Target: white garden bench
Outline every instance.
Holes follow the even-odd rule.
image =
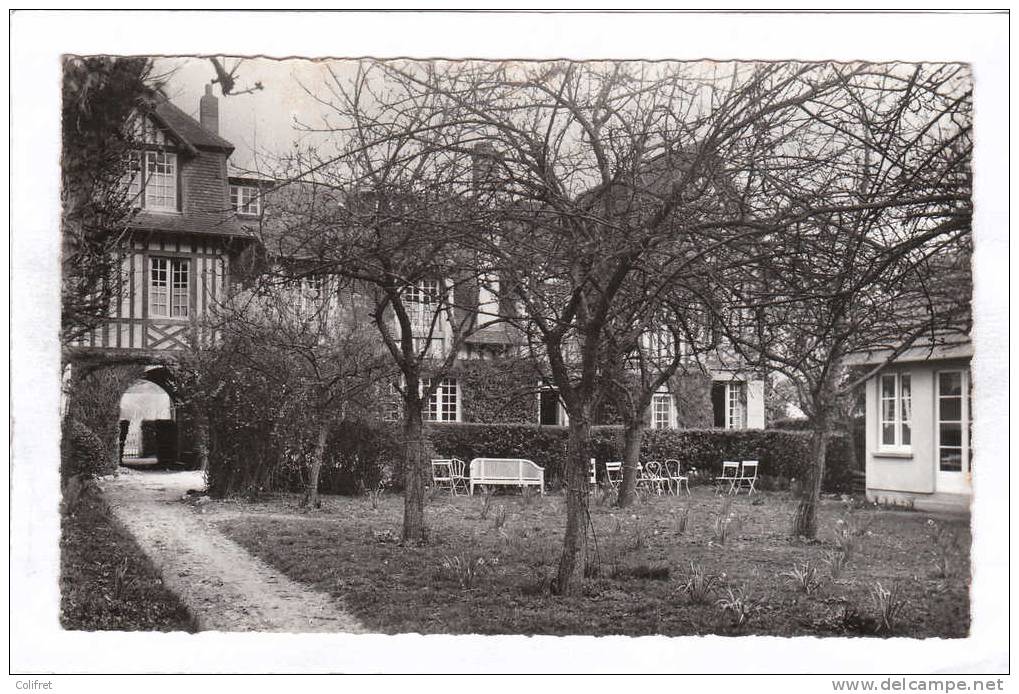
[[[533,462],[525,459],[495,458],[476,458],[470,461],[470,494],[473,495],[475,486],[486,485],[507,485],[524,487],[529,486],[538,486],[542,496],[544,492],[544,469]]]

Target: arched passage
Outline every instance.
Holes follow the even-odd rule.
[[[162,386],[147,378],[141,378],[132,383],[120,398],[121,463],[130,466],[140,466],[156,464],[161,457],[166,462],[167,435],[176,440],[176,409],[170,395]]]
[[[121,443],[127,443],[126,436],[121,437],[121,419],[144,418],[151,416],[145,412],[156,412],[155,421],[172,421],[172,445],[164,445],[160,463],[166,466],[191,468],[198,464],[199,458],[195,451],[195,418],[189,394],[183,393],[174,363],[153,364],[130,358],[118,359],[113,358],[101,359],[90,358],[73,361],[65,380],[65,420],[72,420],[100,438],[108,462],[99,472],[106,474],[115,472],[121,461]],[[154,409],[143,407],[140,416],[132,413],[134,395],[147,392],[155,394],[162,403]],[[150,390],[157,385],[163,395]],[[71,442],[67,441],[61,444],[67,449]],[[142,450],[137,453],[144,458],[146,452]],[[122,413],[122,404],[128,410]],[[131,392],[125,403],[125,396]]]

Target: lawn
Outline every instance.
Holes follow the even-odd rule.
[[[625,512],[609,505],[607,495],[594,494],[591,512],[594,536],[590,574],[581,595],[564,598],[548,593],[564,529],[563,498],[496,494],[487,499],[433,494],[425,513],[431,532],[425,547],[399,546],[398,541],[403,498],[391,494],[374,504],[367,498],[325,497],[322,510],[302,512],[294,495],[253,503],[217,501],[206,508],[221,531],[294,579],[336,596],[370,629],[387,633],[434,633],[644,635],[738,634],[965,637],[969,623],[969,520],[931,517],[925,514],[829,500],[822,502],[818,541],[790,538],[787,532],[795,501],[784,493],[736,497],[726,510],[726,499],[696,486],[692,497],[647,497]],[[831,562],[848,559],[833,580]]]
[[[158,572],[124,528],[116,521],[98,490],[91,484],[84,488],[72,487],[61,506],[60,575],[61,596],[60,621],[63,629],[88,631],[107,630],[132,631],[195,631],[192,618],[176,597],[163,584]]]

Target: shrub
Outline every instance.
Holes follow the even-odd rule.
[[[109,471],[109,462],[106,447],[101,440],[89,427],[74,419],[69,418],[64,421],[61,446],[61,476],[65,480],[75,476],[81,476],[92,478]]]
[[[770,424],[770,428],[778,430],[789,431],[811,431],[811,425],[810,420],[806,418],[782,418],[773,420]]]
[[[177,462],[177,424],[172,420],[142,420],[141,425],[142,455],[146,457],[156,457],[160,465],[168,465]]]
[[[399,447],[399,425],[383,422],[343,421],[333,428],[328,439],[325,458],[320,475],[320,492],[336,494],[359,494],[382,487],[402,489],[402,478],[398,471],[401,454]]]

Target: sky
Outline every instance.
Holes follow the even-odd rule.
[[[313,126],[320,125],[329,109],[304,91],[302,84],[319,94],[326,93],[324,82],[328,73],[323,63],[305,59],[274,60],[270,59],[244,59],[236,71],[234,91],[242,91],[261,81],[263,90],[247,94],[222,96],[219,85],[213,85],[213,93],[219,98],[220,134],[237,147],[231,158],[231,165],[242,169],[257,170],[259,162],[292,150],[295,145],[321,144],[326,138],[321,135],[302,133],[296,126],[296,119]],[[216,76],[211,61],[205,58],[160,58],[155,60],[155,74],[167,76],[165,91],[173,103],[193,117],[198,118],[199,100],[205,88]],[[340,74],[354,66],[352,61],[334,61],[333,64]],[[238,59],[224,59],[224,65],[229,72],[236,64]]]

